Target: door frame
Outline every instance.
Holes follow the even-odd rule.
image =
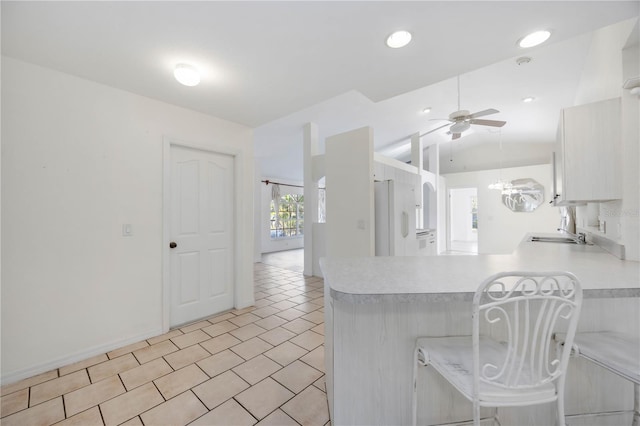
[[[478,186],[472,186],[464,185],[462,186],[453,186],[447,188],[447,213],[446,224],[447,222],[446,231],[446,250],[451,252],[452,233],[452,229],[454,225],[451,218],[452,212],[452,191],[470,189],[474,189],[476,192],[476,197],[478,193]]]
[[[162,325],[163,333],[169,332],[170,326],[171,300],[171,284],[170,251],[169,244],[171,240],[171,147],[175,146],[202,151],[207,153],[227,155],[233,157],[234,171],[234,183],[233,194],[235,211],[233,229],[234,248],[233,253],[234,257],[233,266],[234,276],[233,283],[234,305],[237,309],[240,298],[240,285],[245,275],[243,269],[242,252],[243,230],[240,212],[242,212],[243,202],[242,188],[245,186],[243,174],[244,154],[240,149],[216,146],[210,146],[186,141],[171,137],[163,136],[163,184],[162,207],[163,213],[162,256]]]

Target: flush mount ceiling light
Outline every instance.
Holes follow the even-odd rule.
[[[431,112],[431,107],[427,107],[423,109],[422,112],[423,114],[427,114]]]
[[[387,38],[386,43],[388,47],[395,48],[400,48],[405,46],[411,41],[412,35],[407,31],[401,30],[393,33]]]
[[[184,85],[189,86],[197,86],[200,82],[200,77],[199,73],[196,68],[191,65],[183,63],[175,65],[174,76],[178,82]]]
[[[545,30],[540,30],[542,31],[537,31],[527,35],[518,41],[518,45],[522,48],[528,48],[536,46],[541,44],[548,40],[552,32]]]
[[[526,97],[522,99],[522,102],[526,103],[530,103],[531,102],[536,98],[533,97]]]

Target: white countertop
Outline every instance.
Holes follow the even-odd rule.
[[[436,301],[471,300],[476,289],[483,280],[493,274],[504,271],[568,271],[574,273],[582,283],[584,298],[615,297],[640,297],[640,262],[620,260],[597,246],[536,242],[529,242],[526,236],[513,254],[505,255],[393,257],[321,258],[320,262],[325,282],[329,286],[332,298],[357,303],[375,303],[385,301]]]

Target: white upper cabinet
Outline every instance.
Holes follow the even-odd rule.
[[[622,198],[622,176],[621,101],[620,97],[603,101],[567,108],[561,112],[554,166],[555,201],[556,205],[612,200]]]

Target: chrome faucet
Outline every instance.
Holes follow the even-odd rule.
[[[586,244],[586,233],[580,232],[582,233],[575,234],[570,232],[565,229],[561,228],[557,228],[557,231],[563,232],[572,237],[573,237],[577,244]]]

